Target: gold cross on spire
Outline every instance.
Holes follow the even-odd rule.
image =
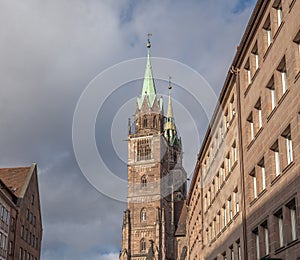
[[[147,47],[148,48],[152,47],[151,46],[150,38],[152,35],[153,34],[149,33],[146,35],[148,36]]]
[[[170,75],[169,77],[169,83],[168,87],[169,91],[172,89],[171,82],[172,77]]]

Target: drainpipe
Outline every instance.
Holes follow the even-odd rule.
[[[245,182],[244,167],[243,146],[242,129],[241,108],[241,101],[240,80],[240,73],[239,75],[240,70],[238,68],[234,68],[234,66],[233,65],[230,71],[234,75],[236,80],[237,98],[237,103],[238,125],[238,131],[239,145],[240,169],[241,177],[241,181],[242,209],[242,215],[243,237],[243,244],[244,258],[242,259],[248,260],[248,256],[247,251],[248,253],[247,244],[247,231],[246,208],[245,187]]]

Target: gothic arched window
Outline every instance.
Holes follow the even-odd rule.
[[[147,118],[144,114],[143,121],[143,125],[145,129],[147,126]]]
[[[146,250],[146,242],[144,238],[142,240],[141,238],[140,245],[140,250],[141,252],[145,252]]]
[[[147,179],[145,175],[143,177],[142,175],[141,182],[141,186],[143,187],[147,187]]]
[[[156,116],[154,116],[153,121],[153,128],[157,128],[157,120]]]
[[[146,215],[146,210],[144,207],[141,211],[141,215],[140,218],[141,216],[141,221],[146,221],[147,215],[146,217],[147,213]]]

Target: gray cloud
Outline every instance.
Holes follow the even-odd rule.
[[[70,0],[29,0],[25,2],[14,0],[0,0],[0,126],[1,167],[27,165],[33,162],[38,162],[44,231],[42,259],[114,259],[120,247],[122,214],[125,205],[100,194],[89,184],[81,173],[75,159],[72,146],[72,117],[78,99],[88,82],[104,69],[124,60],[145,56],[145,37],[148,32],[153,33],[152,55],[179,60],[200,72],[218,93],[252,9],[254,1],[222,0],[201,1],[155,0],[150,1]],[[195,141],[184,138],[183,142],[186,153],[185,166],[190,174],[194,166],[195,155],[187,152],[199,149],[200,143],[195,146]],[[178,119],[182,114],[180,107],[175,104],[175,112],[183,137],[193,126],[184,124]],[[203,112],[199,111],[198,128],[203,135],[206,129],[207,121]],[[119,126],[126,136],[127,118],[119,122]],[[159,91],[162,91],[163,84],[159,84]],[[97,136],[101,135],[101,129],[97,130]],[[177,97],[183,106],[184,101]],[[120,141],[121,146],[127,143]],[[122,139],[122,134],[116,138]]]

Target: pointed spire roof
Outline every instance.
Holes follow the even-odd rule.
[[[174,143],[177,137],[177,133],[176,128],[173,111],[172,101],[170,93],[170,91],[172,88],[170,80],[172,78],[169,78],[169,87],[168,85],[169,92],[168,103],[168,107],[165,125],[164,126],[164,134],[167,139],[171,145],[171,147]]]
[[[173,111],[172,100],[170,94],[169,95],[168,103],[167,118],[174,118]]]
[[[143,86],[141,96],[138,100],[139,109],[141,108],[144,98],[146,97],[148,100],[150,107],[152,107],[156,96],[156,90],[153,76],[151,63],[150,56],[150,51],[151,45],[149,37],[152,35],[150,34],[148,34],[147,51],[147,60],[144,78],[143,82]]]
[[[169,77],[169,83],[168,88],[169,92],[168,103],[167,118],[170,119],[174,119],[173,109],[171,96],[170,92],[172,88],[171,83],[171,77]],[[169,121],[173,121],[175,120],[171,120]]]

